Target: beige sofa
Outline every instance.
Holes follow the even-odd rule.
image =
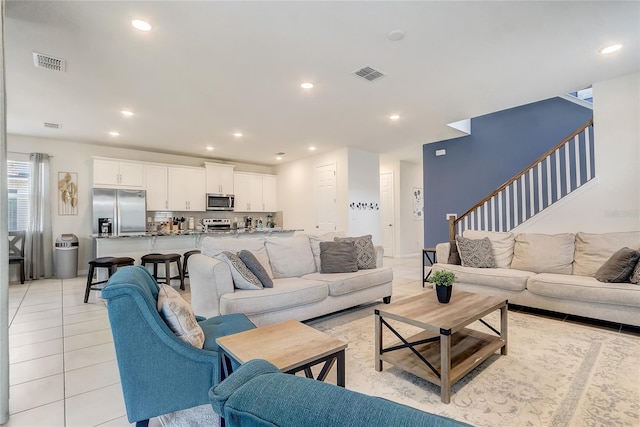
[[[189,257],[188,264],[192,306],[196,314],[207,317],[231,313],[244,313],[258,326],[291,319],[305,320],[383,298],[387,303],[391,298],[393,273],[391,267],[382,267],[383,257],[382,247],[375,246],[376,268],[347,273],[320,274],[319,270],[320,264],[320,241],[333,241],[334,234],[320,236],[266,237],[237,239],[205,237],[202,242],[202,253]],[[213,257],[224,250],[238,252],[243,249],[251,251],[273,279],[273,287],[256,290],[235,289],[229,265]]]
[[[604,283],[594,279],[595,272],[619,249],[625,246],[640,251],[640,232],[627,232],[596,234],[587,233],[547,235],[502,233],[467,230],[462,235],[473,240],[488,237],[491,242],[496,268],[473,268],[448,263],[450,243],[441,243],[436,246],[437,263],[433,267],[433,271],[442,270],[453,271],[456,275],[454,289],[499,296],[508,299],[509,303],[625,324],[640,326],[640,285],[628,283]]]

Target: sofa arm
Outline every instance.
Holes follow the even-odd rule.
[[[380,268],[383,267],[383,262],[384,250],[382,246],[376,246],[378,245],[374,246],[376,258],[376,268]]]
[[[219,301],[222,295],[234,292],[233,281],[229,267],[226,263],[205,255],[200,254],[196,254],[189,257],[188,262],[189,279],[191,294],[191,303],[195,314],[201,316],[208,318],[220,315],[219,305]]]
[[[436,258],[437,262],[443,264],[447,264],[448,262],[450,251],[450,243],[448,242],[443,242],[445,243],[440,243],[436,245]]]

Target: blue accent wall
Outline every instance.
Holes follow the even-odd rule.
[[[592,110],[560,98],[553,98],[471,119],[471,135],[423,145],[424,213],[424,247],[432,247],[438,243],[448,241],[448,228],[447,213],[462,214],[586,122],[592,117]],[[446,156],[435,157],[435,150],[446,149]]]

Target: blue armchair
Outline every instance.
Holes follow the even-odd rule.
[[[333,427],[338,426],[361,427],[411,426],[432,427],[470,427],[469,425],[452,419],[429,413],[381,398],[363,394],[330,384],[307,378],[282,373],[273,365],[265,360],[251,360],[243,365],[222,382],[210,390],[209,395],[214,412],[224,418],[226,427],[265,427],[269,426],[292,427]]]
[[[139,265],[119,269],[110,279],[102,292],[102,297],[107,300],[107,308],[113,336],[128,420],[140,426],[147,426],[149,418],[208,403],[207,395],[209,389],[220,381],[217,337],[256,328],[244,314],[230,314],[206,319],[199,317],[198,321],[205,334],[204,349],[198,349],[178,338],[166,324],[157,311],[158,285],[147,270]]]

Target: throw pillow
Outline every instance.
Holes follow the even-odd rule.
[[[203,348],[205,337],[202,329],[196,320],[194,313],[190,304],[182,298],[178,292],[170,286],[162,284],[159,290],[157,304],[157,310],[169,328],[182,340],[197,348]]]
[[[640,284],[640,259],[639,259],[635,266],[634,270],[629,279],[630,283],[636,284]]]
[[[640,256],[640,252],[627,247],[623,247],[616,252],[595,272],[595,278],[599,281],[609,283],[615,283],[626,282],[634,270]]]
[[[513,233],[509,232],[482,231],[483,230],[466,230],[462,233],[463,237],[474,239],[480,239],[487,237],[491,241],[493,257],[497,268],[510,268],[514,254],[515,236]]]
[[[355,245],[357,262],[359,270],[366,269],[372,269],[376,268],[376,258],[375,249],[373,244],[371,235],[364,235],[366,236],[354,237],[346,237],[342,238],[338,237],[334,238],[334,241],[339,242],[351,242]]]
[[[355,246],[353,242],[320,242],[319,245],[320,249],[321,267],[320,273],[346,273],[358,271],[358,266]]]
[[[216,257],[224,261],[229,265],[234,285],[234,288],[248,290],[258,290],[264,288],[261,282],[247,267],[237,254],[228,251],[224,251]]]
[[[316,272],[316,264],[312,253],[308,236],[302,235],[293,237],[271,238],[267,239],[265,244],[273,273],[273,278],[277,279],[279,278],[298,277]]]
[[[320,250],[319,243],[325,241],[334,241],[334,237],[344,237],[344,232],[330,232],[325,234],[313,235],[308,235],[309,241],[316,265],[317,271],[320,273],[321,269]]]
[[[460,256],[457,245],[455,240],[452,240],[448,243],[450,243],[450,251],[449,256],[447,262],[449,264],[457,265],[461,265],[461,261]]]
[[[236,253],[242,250],[250,250],[260,262],[271,278],[273,278],[273,275],[269,260],[269,256],[266,250],[264,237],[257,237],[228,238],[214,237],[206,236],[202,241],[201,248],[202,254],[211,257],[215,257],[224,251],[228,251]]]
[[[462,263],[462,265],[466,267],[483,268],[494,268],[496,267],[492,251],[491,241],[486,237],[482,239],[475,240],[466,238],[461,236],[456,236],[456,241]]]
[[[259,280],[264,287],[269,288],[273,288],[273,282],[264,268],[256,257],[250,251],[246,250],[241,250],[238,254],[239,257],[246,266]]]

